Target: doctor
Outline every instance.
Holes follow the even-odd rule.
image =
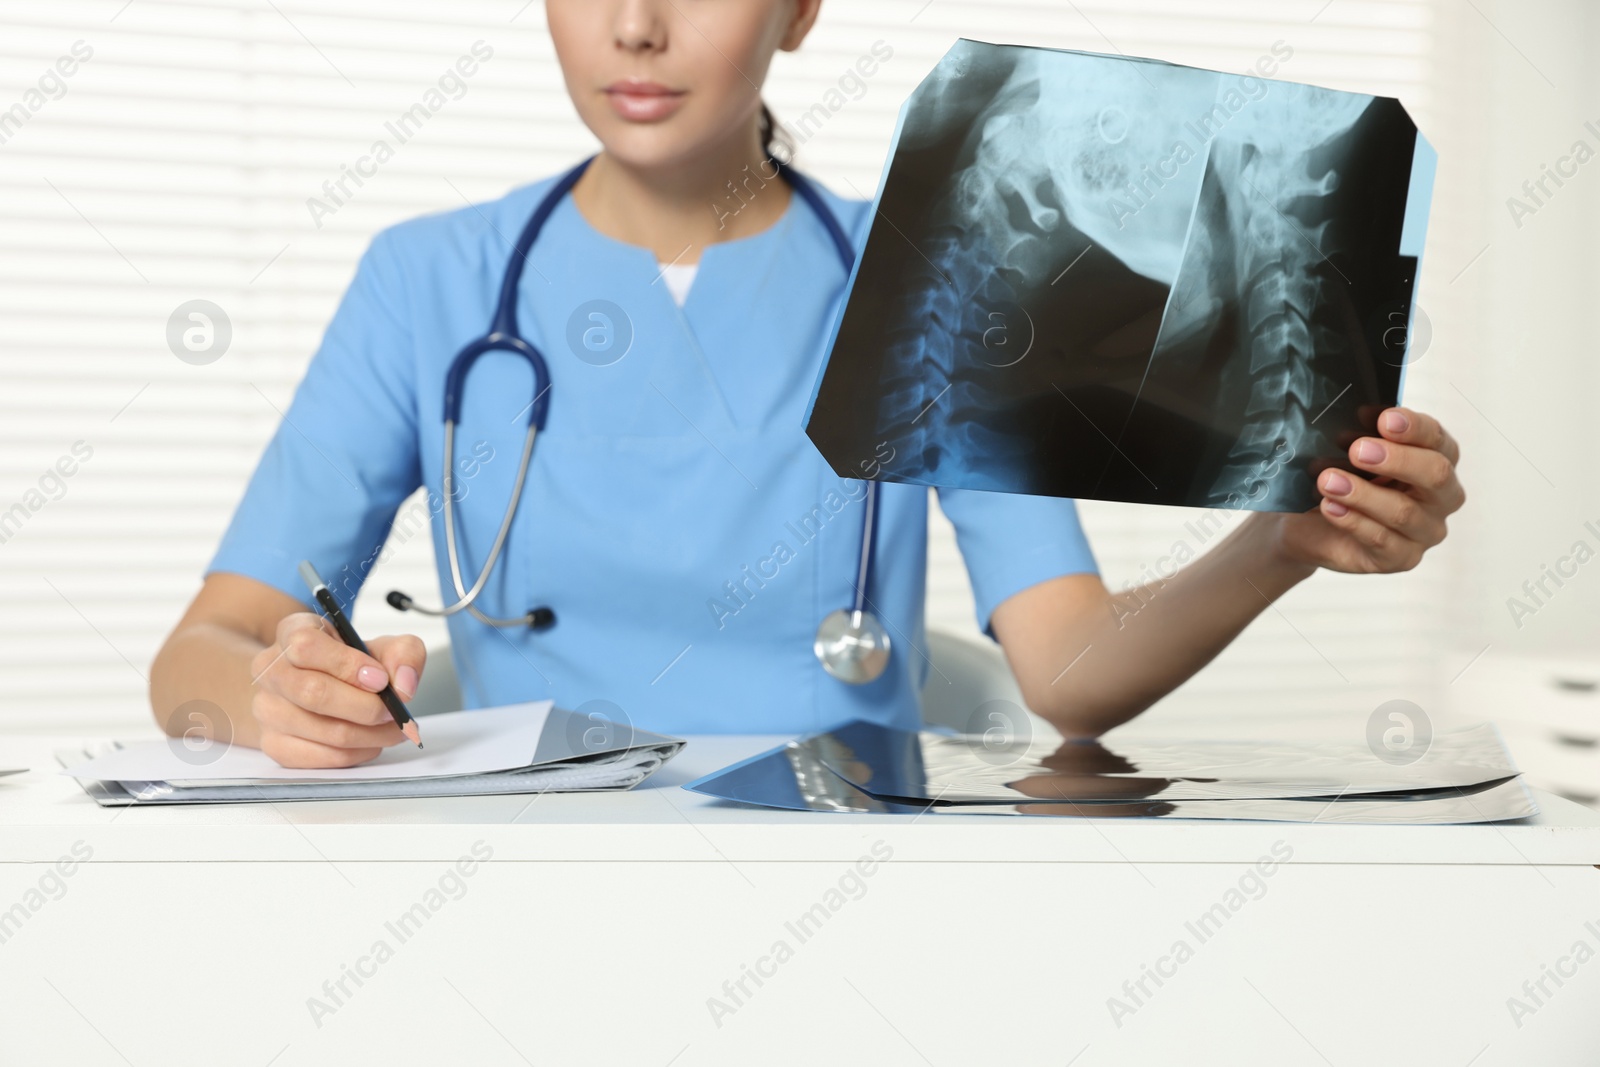
[[[772,168],[772,126],[758,93],[774,52],[800,47],[822,0],[546,0],[549,27],[575,109],[604,147],[587,168],[516,189],[498,201],[413,220],[380,232],[372,242],[188,609],[155,659],[150,692],[157,721],[177,733],[176,708],[198,699],[217,705],[229,721],[209,727],[291,766],[352,766],[403,740],[375,694],[389,679],[408,698],[425,670],[425,648],[414,635],[370,638],[373,659],[350,650],[319,623],[295,568],[308,558],[347,604],[390,544],[431,523],[454,656],[469,707],[552,697],[568,708],[600,708],[661,732],[804,733],[855,717],[912,727],[929,665],[923,649],[927,490],[835,476],[805,437],[801,423],[853,256],[866,240],[869,208]],[[940,489],[973,583],[980,625],[1003,646],[1029,706],[1070,735],[1094,735],[1136,715],[1206,664],[1273,600],[1318,569],[1389,573],[1413,568],[1463,502],[1454,440],[1427,414],[1393,408],[1349,454],[1376,482],[1323,473],[1321,508],[1302,514],[1249,514],[1220,545],[1153,591],[1107,592],[1070,501]],[[534,345],[544,367],[508,342],[479,355],[459,382],[450,373],[493,321]],[[852,659],[839,627],[865,626],[869,643]],[[894,462],[882,454],[861,457],[862,480]],[[390,602],[437,608],[421,591]],[[819,639],[818,622],[841,608],[832,631]],[[400,507],[421,486],[428,502]]]

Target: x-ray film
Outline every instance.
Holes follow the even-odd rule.
[[[969,802],[885,797],[862,788],[834,770],[834,766],[850,767],[862,758],[881,769],[888,765],[887,781],[916,778],[920,746],[906,745],[903,733],[860,722],[847,727],[847,738],[835,731],[793,741],[687,784],[684,788],[727,801],[790,810],[903,815],[1014,815],[1068,818],[1162,818],[1365,824],[1449,824],[1504,821],[1535,816],[1539,809],[1518,775],[1469,784],[1353,795],[1342,791],[1325,796],[1183,799],[1127,789],[1109,791],[1093,801],[1026,797],[1020,793],[1005,802]]]
[[[888,729],[859,720],[805,740],[819,760],[834,773],[875,796],[899,800],[986,803],[1056,801],[1286,799],[1409,793],[1474,786],[1513,778],[1518,772],[1493,726],[1487,724],[1436,734],[1418,759],[1401,765],[1377,757],[1364,742],[1115,738],[994,743],[987,735],[949,735]]]
[[[904,105],[866,244],[807,418],[807,433],[840,476],[1050,496],[1292,512],[1317,506],[1315,477],[1330,464],[1350,470],[1347,447],[1400,399],[1435,162],[1433,151],[1397,100],[1127,57],[960,40]]]

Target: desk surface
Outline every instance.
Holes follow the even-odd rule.
[[[687,781],[782,742],[776,737],[712,736],[692,738],[682,753],[638,789],[626,793],[287,802],[183,807],[99,808],[59,769],[51,753],[84,738],[0,736],[0,767],[29,766],[27,773],[0,779],[0,862],[53,862],[80,839],[92,847],[96,862],[163,862],[450,861],[479,837],[491,836],[497,859],[514,861],[849,862],[891,833],[898,860],[947,862],[1112,863],[1252,863],[1280,839],[1292,845],[1294,863],[1552,865],[1600,865],[1600,813],[1535,790],[1542,813],[1533,819],[1503,824],[1417,827],[1125,819],[1087,820],[992,816],[895,816],[773,811],[720,802],[679,788]]]

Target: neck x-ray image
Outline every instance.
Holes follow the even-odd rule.
[[[1330,464],[1350,469],[1345,451],[1400,394],[1436,156],[1397,100],[1139,59],[961,40],[906,102],[866,245],[807,419],[807,433],[839,475],[860,478],[864,459],[893,455],[878,476],[889,481],[1066,497],[1291,512],[1317,506],[1316,476]]]

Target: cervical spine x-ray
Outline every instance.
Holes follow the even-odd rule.
[[[1182,505],[1294,512],[1316,506],[1315,477],[1330,464],[1350,469],[1345,451],[1400,394],[1434,163],[1433,152],[1397,100],[1136,59],[962,40],[949,52],[906,104],[864,253],[808,418],[808,435],[840,475],[972,489]]]

